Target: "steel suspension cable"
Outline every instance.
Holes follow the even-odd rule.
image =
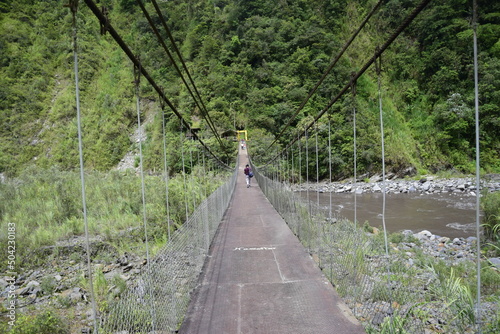
[[[329,243],[330,261],[330,282],[334,283],[333,282],[333,259],[332,261],[333,253],[333,235],[332,228],[333,224],[332,215],[332,192],[330,189],[329,194],[329,213],[328,217],[329,235],[331,239]],[[328,114],[328,150],[329,172],[329,183],[331,186],[332,180],[332,166],[331,143],[331,116],[332,115]]]
[[[383,116],[382,93],[381,86],[381,58],[379,57],[376,63],[376,67],[378,88],[378,95],[379,109],[380,123],[381,145],[382,173],[382,196],[383,200],[382,207],[382,223],[384,235],[385,252],[386,256],[388,262],[386,266],[387,274],[387,279],[389,299],[392,301],[392,294],[390,274],[389,252],[388,243],[387,230],[385,218],[386,204],[386,184],[385,161],[385,148],[384,137],[385,133],[384,129]],[[393,317],[390,317],[391,325],[393,321]],[[389,309],[392,309],[392,304],[389,304]]]
[[[380,48],[378,48],[374,56],[368,61],[365,64],[360,71],[359,71],[353,76],[351,80],[356,80],[378,59],[382,54],[394,41],[401,33],[405,29],[409,26],[409,25],[415,18],[425,7],[431,0],[423,0],[410,14],[396,30],[387,40]],[[334,97],[326,107],[316,116],[315,120],[321,118],[326,111],[344,94],[350,89],[350,81],[339,93],[336,97]],[[309,128],[314,124],[312,123],[307,127]]]
[[[312,213],[311,206],[310,198],[309,181],[309,139],[308,130],[306,127],[305,132],[305,145],[306,165],[306,190],[309,215],[311,216],[311,211]]]
[[[301,143],[300,138],[301,135],[300,130],[297,134],[298,154],[299,164],[298,162],[299,170],[299,184],[302,184],[302,149],[300,143]],[[298,232],[297,234],[299,238],[300,237],[301,219],[299,219],[297,228]]]
[[[431,0],[423,0],[408,16],[395,31],[377,51],[374,56],[369,59],[364,65],[351,79],[331,101],[325,107],[306,128],[308,129],[312,127],[315,121],[321,118],[351,87],[351,81],[354,80],[356,81],[359,77],[365,73],[366,71],[375,61],[394,41],[401,33],[405,29],[409,26],[409,25],[415,18],[426,6]],[[288,146],[292,144],[296,139],[294,139],[289,142]],[[270,160],[267,164],[271,163],[276,157],[270,159]]]
[[[473,31],[474,75],[475,97],[475,133],[476,155],[476,232],[476,252],[477,272],[476,321],[478,333],[481,333],[481,259],[480,236],[480,159],[479,112],[478,64],[477,31],[477,1],[473,0]]]
[[[156,91],[163,100],[180,120],[186,128],[190,130],[193,136],[210,154],[220,165],[227,169],[233,170],[208,148],[206,144],[198,137],[196,133],[192,131],[190,125],[184,119],[172,102],[168,99],[160,87],[150,75],[144,67],[140,66],[140,62],[110,23],[106,16],[101,12],[93,0],[84,0],[87,5],[102,25],[106,27],[106,31],[109,32],[118,45],[119,45],[135,66],[140,67],[142,75],[147,79],[150,84]]]
[[[208,225],[209,219],[208,215],[209,215],[208,211],[208,207],[205,207],[204,211],[203,209],[205,221],[205,249],[208,251],[210,247],[210,226]],[[203,174],[205,177],[210,174],[209,173],[209,169],[207,173],[207,169],[205,161],[205,154],[202,155],[203,170]],[[209,198],[208,197],[207,187],[203,187],[205,200]]]
[[[383,112],[382,100],[381,83],[381,61],[378,57],[379,62],[376,63],[376,67],[378,88],[379,115],[380,121],[381,146],[382,174],[382,193],[383,197],[382,212],[382,220],[384,232],[384,236],[386,256],[389,257],[388,246],[387,232],[385,220],[386,198],[385,161],[385,150],[384,135]]]
[[[328,151],[329,171],[329,183],[331,186],[332,180],[332,165],[331,144],[331,116],[329,113],[328,118]],[[330,225],[332,222],[332,191],[329,191],[329,219]]]
[[[315,128],[315,140],[316,162],[316,190],[317,210],[318,210],[316,214],[320,214],[319,209],[320,211],[320,203],[319,180],[319,160],[318,137],[318,124],[316,121]],[[321,230],[320,226],[321,222],[317,219],[317,249],[318,259],[319,263],[318,264],[320,268],[322,267],[321,248]]]
[[[171,240],[171,233],[170,216],[169,193],[169,178],[168,171],[167,156],[166,133],[166,124],[165,115],[164,104],[162,99],[160,99],[162,118],[162,126],[163,148],[164,162],[165,194],[166,198],[165,199],[167,217],[168,239],[169,243]]]
[[[291,162],[292,160],[291,169],[291,176],[290,183],[294,183],[295,179],[296,169],[295,165],[297,160],[295,156],[294,148],[292,146],[291,151]],[[294,195],[292,192],[288,200],[290,201],[292,217],[297,214],[297,210],[296,208]],[[294,224],[294,229],[295,234],[297,234],[297,230],[298,224]]]
[[[289,180],[290,170],[290,165],[289,163],[290,159],[289,152],[288,148],[285,152],[284,156],[284,165],[285,163],[284,170],[284,178],[283,182],[287,185],[287,180]]]
[[[352,35],[348,41],[345,44],[339,53],[331,63],[320,79],[309,93],[305,100],[301,104],[296,111],[292,116],[284,127],[282,131],[278,134],[270,146],[271,146],[277,141],[290,125],[303,108],[305,105],[323,82],[327,76],[331,71],[350,45],[351,45],[354,40],[375,12],[385,0],[379,0],[379,2],[375,5],[362,22],[356,31]]]
[[[218,133],[216,131],[212,121],[203,101],[188,69],[182,56],[170,31],[162,13],[156,1],[157,0],[152,0],[152,2],[163,26],[172,45],[193,87],[203,107],[204,108],[200,108],[200,111],[205,112],[207,121],[211,127],[215,132],[215,134],[222,146],[223,146]]]
[[[193,176],[193,161],[192,148],[190,147],[189,146],[190,163],[190,172],[192,178]],[[196,196],[195,191],[192,191],[193,203],[193,208],[195,208],[197,207],[196,200]]]
[[[163,48],[173,65],[190,94],[196,104],[202,113],[202,115],[206,120],[206,107],[204,110],[197,100],[200,99],[201,104],[202,102],[199,93],[197,99],[192,91],[185,78],[172,55],[168,49],[164,41],[149,14],[149,13],[142,2],[142,0],[136,0],[153,31],[157,37],[159,42]],[[212,122],[207,120],[207,122],[211,130],[214,134],[219,143],[223,146],[223,144]],[[192,84],[194,87],[194,83],[192,80]]]
[[[354,226],[357,227],[357,146],[356,111],[356,81],[352,81],[351,84],[352,99],[353,109],[353,153],[354,167],[353,165],[354,171],[354,178],[353,182],[354,186]]]
[[[318,134],[319,130],[318,127],[318,123],[316,122],[315,126],[316,130],[315,136],[315,140],[316,160],[316,175],[317,195],[317,202],[318,208],[320,204],[319,187],[319,157],[318,138]]]
[[[149,248],[147,224],[147,212],[146,208],[145,185],[143,162],[142,141],[143,143],[143,130],[141,125],[140,108],[140,91],[139,93],[141,71],[140,70],[140,62],[138,67],[134,66],[134,77],[135,91],[136,103],[137,119],[138,123],[137,125],[139,137],[139,162],[141,181],[141,195],[142,202],[143,220],[145,243],[146,250],[147,270],[148,274],[147,279],[147,288],[150,295],[151,304],[152,304],[151,310],[152,314],[152,328],[155,332],[155,322],[154,296],[152,292],[151,283],[152,272],[151,271],[151,261],[149,252]]]
[[[73,43],[73,56],[74,64],[75,88],[77,119],[78,143],[80,170],[81,191],[85,236],[85,245],[86,253],[87,271],[89,279],[89,288],[92,310],[94,332],[98,334],[97,319],[97,310],[95,298],[95,294],[93,284],[93,273],[91,263],[89,233],[87,211],[84,169],[83,152],[81,118],[79,87],[79,72],[78,55],[77,32],[76,14],[78,9],[78,0],[69,0],[68,6],[72,13]]]
[[[186,217],[185,215],[185,220],[189,219],[188,208],[189,203],[187,192],[188,194],[186,175],[185,165],[184,150],[184,142],[182,132],[182,123],[181,121],[180,128],[180,137],[181,155],[182,167],[183,177],[184,193],[185,211]]]

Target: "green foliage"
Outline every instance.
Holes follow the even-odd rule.
[[[114,297],[112,294],[109,294],[110,290],[109,287],[110,283],[106,279],[103,272],[98,269],[94,274],[92,279],[93,285],[93,290],[96,297],[96,304],[99,312],[107,312],[110,299]],[[90,292],[90,285],[88,277],[83,272],[79,282],[83,290],[84,289]],[[113,280],[113,282],[120,282],[116,277]],[[119,289],[122,291],[123,287]]]
[[[273,136],[269,133],[263,130],[259,129],[249,131],[249,141],[247,145],[247,150],[254,160],[254,163],[260,163],[265,162],[270,160],[268,159],[274,158],[278,152],[276,151],[269,150],[269,147],[274,140]]]
[[[495,192],[493,193],[484,193],[481,198],[481,207],[484,214],[482,226],[487,237],[493,241],[498,241],[500,238],[500,193]]]
[[[51,295],[55,290],[57,286],[57,283],[54,277],[50,276],[47,276],[42,279],[40,286],[42,293],[46,295]]]
[[[434,293],[444,302],[447,309],[449,309],[455,320],[457,320],[462,325],[464,329],[470,324],[475,323],[475,306],[474,297],[472,292],[468,285],[464,283],[461,277],[457,277],[452,267],[449,272],[449,276],[443,277],[441,284],[436,286]]]
[[[413,314],[411,312],[407,312],[407,313],[403,315],[395,314],[391,316],[387,316],[384,320],[380,327],[381,328],[374,328],[370,327],[367,329],[367,333],[372,334],[378,333],[381,334],[407,334],[412,333],[405,329],[410,322],[411,324]]]
[[[373,233],[374,230],[373,227],[371,227],[368,221],[365,221],[363,224],[363,231],[370,233]]]
[[[12,334],[70,334],[69,325],[58,314],[51,310],[46,310],[46,311],[39,313],[35,315],[28,314],[24,315],[20,315],[17,317],[15,325],[10,332]]]
[[[43,257],[37,250],[44,246],[53,246],[56,241],[84,234],[84,227],[81,206],[81,189],[79,173],[59,171],[56,167],[46,171],[33,168],[21,174],[19,178],[0,184],[0,226],[6,230],[8,222],[15,224],[16,230],[17,261],[36,261],[38,254]],[[86,175],[86,188],[89,231],[92,235],[103,235],[110,242],[121,240],[126,244],[134,240],[142,243],[142,239],[129,232],[124,240],[122,231],[138,226],[138,221],[142,221],[141,179],[134,175],[115,172],[105,174],[94,172]],[[160,176],[147,176],[145,180],[148,226],[153,242],[163,242],[164,236],[184,222],[187,214],[193,211],[194,207],[215,190],[224,180],[226,174],[195,167],[185,182],[182,175],[170,178],[168,186],[169,204],[167,209],[165,183]],[[0,241],[6,242],[7,234],[1,234]],[[42,288],[47,294],[51,290],[47,281],[47,289]],[[1,263],[2,267],[6,265],[6,260]]]

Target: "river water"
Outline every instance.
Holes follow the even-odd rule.
[[[416,232],[427,230],[436,235],[445,236],[450,238],[475,236],[476,222],[476,198],[472,196],[461,196],[453,194],[427,194],[412,193],[408,194],[386,194],[385,224],[390,233],[405,230]],[[361,225],[367,220],[371,226],[378,227],[382,226],[383,197],[382,193],[365,193],[356,195],[357,209],[357,220]],[[332,212],[353,221],[354,217],[354,193],[332,193]],[[328,213],[331,195],[327,193],[303,192],[300,194],[306,199],[308,195],[310,201],[317,202],[319,194],[319,203]]]

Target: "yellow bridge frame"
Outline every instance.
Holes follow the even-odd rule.
[[[247,130],[240,130],[235,132],[237,132],[237,139],[239,142],[242,138],[243,140],[243,134],[244,136],[244,140],[247,141],[248,141],[248,139]]]

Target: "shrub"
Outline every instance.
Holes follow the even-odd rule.
[[[401,233],[393,233],[389,235],[389,241],[392,243],[398,244],[404,241],[405,240],[405,236]]]
[[[371,233],[373,233],[373,227],[370,226],[368,221],[365,221],[363,225],[363,231]]]
[[[70,333],[69,326],[61,317],[51,310],[48,310],[35,316],[31,315],[21,315],[17,318],[15,326],[12,328],[11,333],[14,334],[66,334]]]
[[[48,295],[52,294],[55,290],[57,285],[57,283],[54,277],[50,276],[47,276],[42,279],[41,284],[40,286],[43,293],[43,294]]]
[[[495,241],[499,239],[500,225],[500,192],[493,193],[484,193],[481,199],[481,206],[484,213],[484,217],[482,225],[484,229],[485,235],[492,240]]]

